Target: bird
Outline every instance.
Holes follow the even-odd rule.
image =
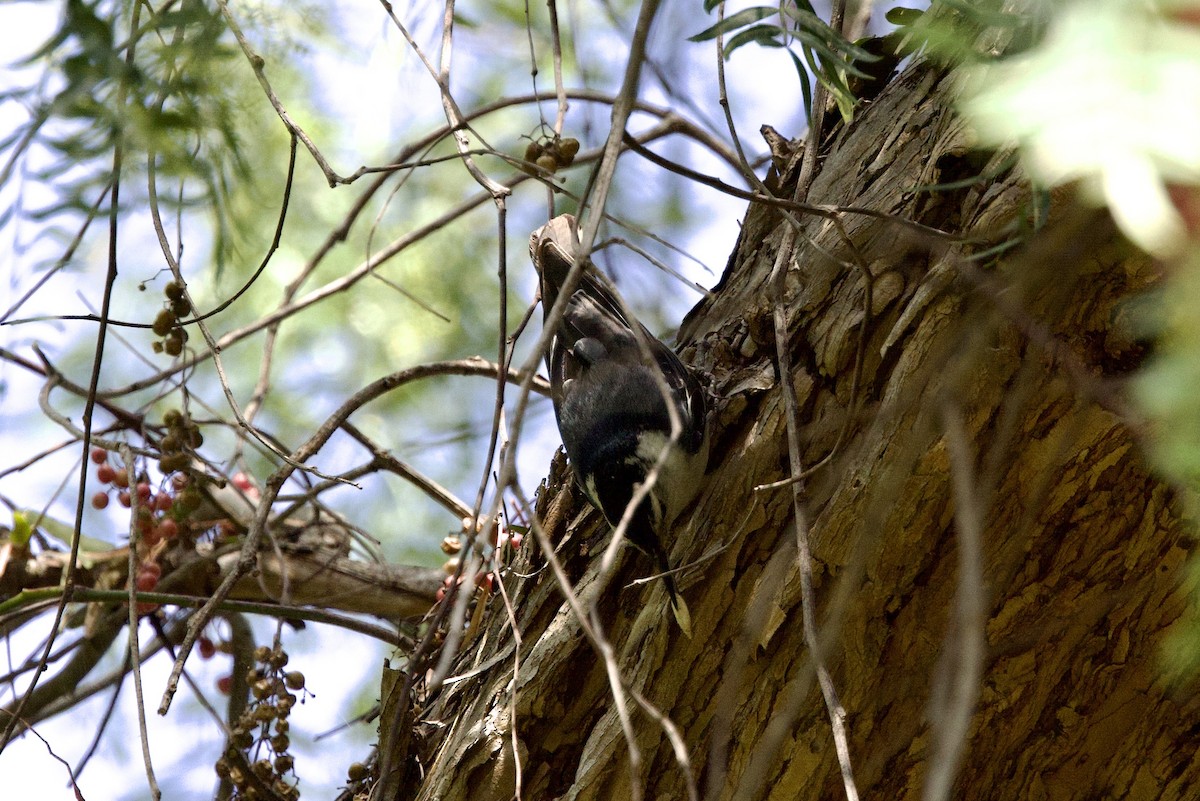
[[[658,463],[660,470],[647,496],[634,508],[625,532],[630,543],[653,558],[662,575],[674,617],[686,636],[691,637],[690,611],[679,592],[660,536],[701,489],[708,458],[706,391],[693,371],[681,362],[675,352],[633,317],[608,280],[584,257],[582,272],[553,330],[546,357],[557,424],[570,465],[586,497],[615,530],[638,489]],[[530,242],[531,258],[539,274],[544,320],[547,324],[577,257],[579,247],[574,216],[565,214],[554,218],[532,234]]]

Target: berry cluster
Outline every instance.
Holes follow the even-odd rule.
[[[192,307],[186,296],[184,286],[172,280],[164,286],[165,306],[157,315],[151,327],[154,334],[161,338],[153,343],[155,353],[165,353],[171,356],[179,356],[188,338],[187,332],[179,322],[192,313]]]
[[[462,535],[451,535],[444,538],[441,544],[441,549],[449,558],[443,565],[443,570],[447,575],[436,595],[437,601],[442,601],[452,586],[461,586],[464,580],[463,576],[454,577],[458,572],[460,561],[458,556],[463,546]],[[498,520],[496,525],[492,526],[488,540],[492,548],[491,558],[498,563],[502,552],[507,548],[516,549],[520,547],[523,541],[523,532],[512,530]],[[493,571],[478,573],[475,577],[475,586],[483,588],[485,597],[494,588],[495,576]],[[470,530],[472,523],[471,518],[463,518],[464,533]],[[481,521],[474,526],[477,532],[481,531],[485,522]]]
[[[574,138],[561,138],[556,135],[552,138],[534,139],[527,145],[524,155],[524,160],[535,164],[540,168],[550,173],[555,173],[558,169],[570,166],[573,162],[580,149],[580,142]]]
[[[114,490],[119,504],[130,509],[137,502],[137,530],[146,548],[152,548],[161,542],[172,540],[180,533],[182,521],[200,505],[201,497],[195,489],[188,489],[189,479],[185,474],[175,474],[158,493],[153,489],[145,472],[140,472],[132,479],[129,467],[115,467],[110,462],[110,453],[99,446],[91,451],[90,458],[97,465],[96,479],[107,488],[97,491],[92,498],[92,507],[103,510],[110,504],[110,495]]]
[[[159,557],[168,544],[176,540],[187,527],[187,517],[198,508],[202,500],[198,491],[190,487],[191,480],[186,473],[163,470],[167,478],[157,492],[151,484],[147,473],[133,465],[114,464],[110,452],[97,446],[90,453],[90,459],[96,466],[96,479],[104,486],[91,497],[92,506],[99,510],[107,508],[114,493],[121,507],[135,510],[134,524],[138,535],[138,566],[129,580],[139,592],[151,592],[157,588],[163,572]],[[147,614],[157,609],[157,604],[143,602],[137,605],[138,614]],[[200,441],[198,429],[188,443]]]
[[[182,471],[187,472],[191,465],[191,453],[203,445],[204,439],[197,424],[189,418],[181,409],[170,409],[164,414],[163,423],[167,430],[159,443],[160,453],[159,468],[164,475]]]
[[[297,700],[297,691],[306,693],[304,675],[298,671],[283,671],[289,657],[283,649],[260,646],[255,650],[256,667],[251,669],[246,677],[251,693],[251,702],[232,727],[226,751],[217,761],[215,767],[218,776],[229,781],[235,788],[234,798],[250,800],[262,797],[259,786],[266,788],[281,800],[292,801],[300,796],[294,771],[294,757],[287,752],[290,745],[288,717]],[[231,684],[226,676],[225,689]]]

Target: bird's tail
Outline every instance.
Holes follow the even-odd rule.
[[[670,606],[674,617],[682,632],[690,639],[692,635],[690,612],[685,601],[679,592],[665,555],[660,553],[658,558],[660,570],[662,571],[664,584],[669,597]]]

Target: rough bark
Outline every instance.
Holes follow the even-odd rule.
[[[961,188],[924,191],[980,172],[966,135],[949,108],[950,84],[942,73],[917,64],[827,142],[809,201],[863,207],[981,241],[949,244],[883,218],[846,212],[841,219],[853,249],[828,219],[801,217],[809,238],[788,274],[786,305],[806,465],[833,455],[804,488],[826,662],[847,712],[852,763],[864,798],[918,798],[938,731],[927,715],[941,654],[963,634],[951,631],[959,570],[953,471],[966,471],[983,517],[981,568],[986,615],[984,672],[953,797],[978,799],[1183,798],[1200,782],[1200,698],[1173,693],[1159,658],[1163,636],[1184,608],[1178,577],[1188,550],[1169,487],[1151,475],[1123,402],[1121,381],[1145,356],[1127,323],[1126,302],[1155,281],[1154,267],[1123,244],[1105,218],[1057,197],[1049,224],[1025,235],[1032,196],[1016,171]],[[795,526],[789,489],[752,490],[787,476],[786,422],[777,378],[769,275],[784,225],[777,209],[750,208],[738,247],[714,296],[691,314],[682,333],[690,360],[712,374],[718,406],[708,486],[667,539],[674,565],[711,557],[680,578],[696,634],[688,641],[670,621],[661,582],[626,586],[654,568],[632,553],[605,587],[597,581],[607,531],[585,507],[558,463],[538,506],[579,593],[594,600],[624,680],[678,725],[701,793],[712,800],[843,798],[830,727],[802,635]],[[504,580],[520,632],[519,646],[503,604],[494,597],[481,628],[463,647],[454,676],[434,698],[418,697],[420,776],[402,797],[448,800],[510,799],[519,767],[523,799],[574,799],[687,798],[686,777],[660,724],[628,700],[640,764],[632,764],[605,670],[530,537]],[[964,418],[974,462],[951,464],[943,419],[947,410]],[[851,392],[867,291],[860,264],[873,275],[860,391]],[[1021,240],[1001,261],[965,258],[1011,238]]]

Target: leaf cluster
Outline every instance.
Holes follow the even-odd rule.
[[[15,66],[40,68],[46,78],[6,92],[0,102],[18,102],[31,110],[28,119],[0,144],[6,158],[0,184],[17,168],[31,183],[51,188],[51,203],[25,212],[35,222],[55,222],[72,213],[90,210],[111,183],[118,157],[124,170],[143,170],[163,178],[188,178],[187,186],[196,188],[162,201],[214,209],[222,237],[231,177],[248,173],[236,130],[236,95],[228,91],[232,49],[225,40],[227,31],[219,14],[198,0],[186,0],[146,16],[133,30],[123,30],[121,3],[102,1],[69,0],[60,25],[42,45]],[[6,220],[21,209],[21,197],[1,213]],[[143,181],[126,181],[126,187],[146,186]]]
[[[694,42],[708,41],[727,34],[731,34],[723,44],[723,56],[728,59],[735,50],[752,43],[765,47],[787,49],[800,80],[806,116],[812,118],[813,76],[826,86],[847,119],[854,104],[854,97],[847,82],[848,76],[869,77],[861,65],[876,61],[879,57],[856,43],[851,42],[817,15],[811,3],[806,0],[794,0],[774,6],[757,6],[745,9],[723,19],[690,38]],[[721,0],[705,0],[705,9],[708,13],[721,4]]]

